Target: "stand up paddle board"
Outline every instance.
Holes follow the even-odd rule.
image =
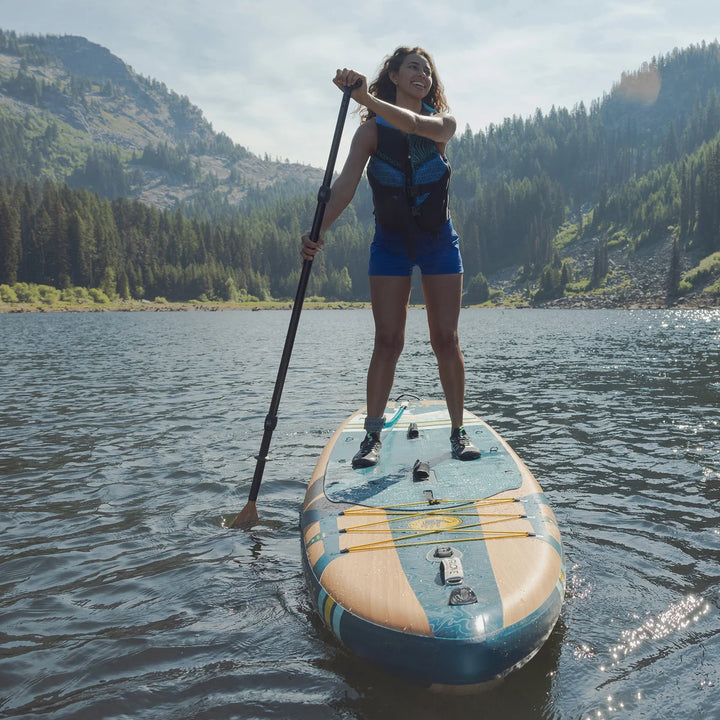
[[[564,558],[558,525],[539,485],[520,458],[490,426],[466,409],[464,427],[482,454],[480,459],[463,462],[450,457],[450,419],[444,402],[406,400],[388,404],[380,462],[374,467],[354,470],[350,464],[364,436],[365,411],[358,411],[341,424],[321,454],[308,487],[301,514],[304,567],[312,596],[323,622],[345,646],[360,657],[415,684],[447,691],[470,691],[501,678],[530,661],[548,637],[559,616],[565,589]]]

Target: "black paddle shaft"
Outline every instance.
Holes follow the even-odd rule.
[[[257,498],[272,437],[273,432],[277,424],[277,414],[293,347],[312,265],[312,259],[305,259],[303,263],[299,282],[294,302],[281,360],[269,411],[264,421],[264,432],[249,494],[249,501],[254,502]],[[339,113],[323,182],[318,193],[318,200],[309,238],[314,242],[318,241],[326,207],[331,195],[331,183],[345,120],[349,105],[351,93],[359,83],[344,89]]]

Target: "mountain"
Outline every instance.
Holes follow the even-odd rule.
[[[0,30],[0,283],[33,282],[66,289],[70,285],[99,288],[126,298],[166,297],[177,300],[241,296],[292,298],[298,275],[298,237],[309,226],[322,170],[260,158],[211,128],[199,109],[160,82],[141,77],[106,49],[80,37],[24,36]],[[476,132],[469,127],[447,146],[453,170],[451,212],[462,241],[467,303],[605,306],[685,304],[716,305],[720,302],[720,46],[717,41],[671,52],[622,75],[614,87],[588,107],[557,108],[525,118],[515,116]],[[367,300],[366,258],[373,225],[370,193],[364,181],[351,205],[327,235],[325,249],[314,262],[309,293],[335,300]]]
[[[6,135],[15,142],[14,152],[8,152],[8,139],[4,142],[3,175],[14,179],[45,178],[91,189],[111,198],[122,195],[137,198],[159,207],[174,207],[177,203],[191,201],[209,190],[231,206],[237,204],[251,188],[263,189],[277,184],[301,192],[316,190],[322,178],[322,171],[304,165],[270,161],[256,156],[221,133],[216,133],[198,108],[160,82],[140,76],[107,49],[78,36],[19,36],[12,32],[0,31],[0,118]]]
[[[610,92],[587,107],[581,102],[571,110],[557,107],[529,118],[511,117],[474,135],[469,128],[448,147],[454,170],[453,212],[462,227],[470,275],[481,269],[494,288],[500,284],[506,293],[519,293],[525,283],[536,302],[631,304],[677,301],[678,286],[683,296],[707,292],[693,301],[717,304],[720,257],[704,264],[715,270],[691,274],[693,291],[673,280],[668,289],[670,269],[680,277],[720,250],[720,49],[717,41],[674,51],[644,64],[637,71],[624,73]],[[607,256],[603,273],[597,279],[597,253]],[[641,249],[644,262],[635,262]]]

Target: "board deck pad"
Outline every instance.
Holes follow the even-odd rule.
[[[379,462],[371,468],[352,469],[352,459],[365,435],[364,425],[365,413],[359,413],[352,417],[345,427],[330,456],[325,476],[325,495],[333,502],[355,503],[376,507],[422,501],[424,491],[431,491],[434,497],[450,500],[472,498],[481,500],[521,486],[522,476],[516,464],[490,428],[475,415],[464,415],[464,428],[482,454],[480,459],[469,461],[459,461],[451,457],[449,437],[451,430],[448,413],[444,407],[411,405],[400,416],[393,426],[382,431],[381,439],[383,444]],[[413,467],[417,459],[428,463],[430,468],[429,479],[420,481],[413,480]],[[414,439],[408,438],[408,428],[412,422],[418,426],[419,436]],[[396,408],[389,408],[387,417],[391,417]]]

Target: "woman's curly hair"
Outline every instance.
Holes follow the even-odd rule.
[[[431,71],[433,83],[431,89],[424,102],[436,111],[441,113],[446,112],[450,109],[445,96],[443,86],[438,76],[431,55],[424,49],[417,47],[411,48],[402,46],[397,48],[394,53],[386,58],[376,79],[369,84],[367,92],[382,100],[395,104],[396,100],[396,87],[390,78],[390,72],[397,72],[408,55],[413,54],[418,54],[426,59]],[[362,120],[367,120],[375,116],[374,112],[363,109],[361,113]]]

